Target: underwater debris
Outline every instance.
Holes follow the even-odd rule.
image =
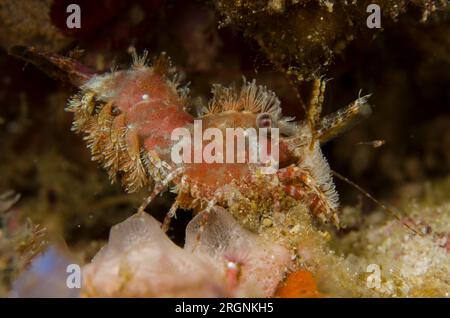
[[[378,269],[380,277],[379,283],[371,287],[383,297],[448,297],[450,293],[450,283],[447,276],[450,271],[450,260],[448,248],[448,234],[450,230],[450,207],[447,194],[447,200],[439,204],[425,204],[417,202],[408,205],[408,214],[404,216],[403,222],[409,222],[422,231],[423,236],[417,235],[409,231],[399,222],[390,218],[382,217],[376,213],[371,218],[366,218],[358,231],[353,231],[335,242],[334,245],[346,253],[348,258],[363,268],[371,264]]]
[[[220,26],[230,26],[242,31],[246,37],[257,43],[267,57],[275,66],[291,75],[296,81],[309,80],[321,76],[329,67],[336,55],[341,54],[347,45],[359,37],[367,38],[366,42],[370,42],[372,34],[376,36],[376,32],[363,32],[369,30],[366,25],[367,14],[366,9],[372,1],[344,1],[310,0],[301,1],[277,0],[236,1],[218,0],[213,3],[223,18]],[[417,22],[425,22],[433,11],[445,11],[448,1],[440,0],[435,1],[425,0],[412,1],[406,0],[396,1],[380,0],[376,2],[381,8],[381,13],[383,17],[383,28],[391,24],[409,9],[418,7],[422,12],[421,16],[417,18]]]
[[[18,202],[20,198],[20,194],[13,192],[15,191],[10,190],[0,194],[0,213],[4,213],[11,209],[13,205],[17,203]]]
[[[365,145],[370,146],[374,148],[378,148],[384,145],[387,142],[384,140],[374,140],[372,141],[363,141],[358,143],[358,145]]]
[[[44,250],[46,245],[46,229],[39,225],[32,223],[30,219],[23,220],[20,210],[12,208],[21,196],[12,191],[8,191],[0,194],[0,297],[5,297],[8,293],[13,282],[20,273],[25,270],[32,260]]]
[[[35,1],[31,0],[13,1],[8,0],[0,2],[0,29],[4,31],[0,33],[0,46],[7,50],[11,47],[17,45],[32,45],[44,50],[58,51],[68,45],[72,40],[61,32],[51,21],[50,16],[51,7],[53,0]]]

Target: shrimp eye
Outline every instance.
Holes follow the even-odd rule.
[[[256,119],[256,126],[259,128],[268,128],[272,127],[272,118],[270,114],[266,113],[261,113],[263,114],[259,114]]]

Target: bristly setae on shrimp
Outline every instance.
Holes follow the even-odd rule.
[[[324,117],[320,117],[326,83],[322,78],[314,81],[313,90],[306,120],[297,122],[290,118],[283,117],[279,100],[274,93],[253,81],[244,81],[240,88],[215,85],[212,90],[212,100],[199,113],[194,114],[189,111],[188,87],[181,86],[178,74],[165,55],[155,59],[152,65],[147,64],[147,52],[139,58],[134,52],[132,68],[98,75],[71,59],[50,53],[38,52],[32,48],[14,47],[12,53],[45,69],[55,76],[67,79],[80,89],[69,101],[67,111],[74,113],[73,131],[83,134],[94,160],[99,162],[108,173],[112,183],[119,178],[126,192],[134,192],[144,188],[151,192],[139,209],[141,213],[156,195],[171,186],[177,197],[163,225],[167,229],[170,219],[178,208],[189,209],[199,212],[217,205],[228,209],[241,224],[257,232],[261,227],[282,222],[283,209],[299,203],[306,205],[312,216],[324,222],[330,221],[338,226],[338,198],[329,166],[320,149],[320,145],[370,115],[371,109],[367,102],[368,96],[359,97],[347,107]],[[273,174],[261,174],[261,165],[249,162],[239,163],[174,163],[171,157],[171,149],[174,143],[170,135],[175,128],[184,127],[192,131],[194,120],[202,120],[202,129],[215,128],[224,131],[228,128],[260,128],[275,127],[279,129],[279,169]]]

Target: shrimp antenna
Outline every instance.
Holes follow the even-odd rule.
[[[88,81],[96,74],[96,72],[70,57],[63,56],[52,52],[40,51],[34,47],[18,46],[14,46],[9,50],[9,54],[32,64],[53,78],[70,83],[75,86],[80,86]]]
[[[415,234],[424,237],[424,234],[409,224],[403,221],[401,217],[391,208],[387,206],[383,203],[375,198],[369,193],[354,182],[345,177],[337,172],[333,170],[331,170],[332,174],[341,180],[351,185],[352,186],[373,202],[392,215],[405,227],[414,233]]]

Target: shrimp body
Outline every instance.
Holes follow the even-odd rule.
[[[191,209],[198,212],[217,205],[226,208],[243,224],[255,230],[270,223],[265,216],[277,216],[290,206],[301,204],[307,206],[311,214],[324,222],[331,221],[338,226],[338,198],[331,175],[331,171],[320,149],[320,142],[326,141],[368,115],[370,111],[367,101],[367,96],[358,98],[355,102],[333,114],[320,118],[326,81],[319,79],[314,82],[312,96],[305,122],[294,122],[292,118],[283,117],[279,99],[267,88],[245,80],[240,88],[213,85],[212,99],[200,114],[190,114],[189,107],[188,89],[180,85],[179,77],[168,59],[164,56],[157,59],[151,66],[146,63],[147,53],[140,57],[133,53],[134,62],[130,69],[97,74],[74,60],[51,53],[39,52],[31,48],[18,47],[13,50],[14,54],[45,69],[51,69],[51,74],[59,78],[66,78],[79,88],[79,92],[70,99],[66,109],[74,114],[73,130],[84,135],[93,160],[98,161],[106,170],[112,182],[119,178],[126,192],[134,192],[147,188],[150,194],[138,210],[143,211],[156,195],[172,185],[177,197],[167,216],[172,217],[178,208]],[[254,146],[255,140],[249,137],[246,129],[253,129],[260,138],[258,142],[265,141],[268,156],[278,155],[278,170],[270,174],[261,173],[265,163],[252,160],[250,148],[240,148],[234,144],[216,148],[209,153],[227,158],[230,152],[231,161],[223,160],[204,161],[195,159],[195,154],[188,155],[188,161],[173,161],[173,148],[178,142],[171,137],[175,129],[182,128],[195,135],[196,125],[201,122],[200,134],[204,134],[209,128],[226,136],[229,128],[236,129],[237,133],[232,138],[243,138],[246,145]],[[277,129],[277,149],[273,148],[274,135],[258,135],[262,129]],[[211,137],[200,141],[201,147],[207,147]],[[199,145],[192,141],[190,146],[193,153]]]

